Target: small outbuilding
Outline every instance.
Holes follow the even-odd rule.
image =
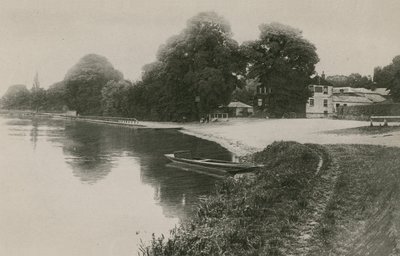
[[[230,115],[230,116],[235,117],[246,117],[253,114],[254,112],[253,107],[242,102],[238,101],[232,101],[232,102],[228,104],[227,108]]]

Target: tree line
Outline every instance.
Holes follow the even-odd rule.
[[[75,110],[81,115],[98,115],[132,117],[149,120],[174,121],[185,119],[194,120],[235,99],[252,104],[258,87],[264,87],[268,94],[262,108],[271,115],[280,116],[285,113],[294,111],[298,105],[305,104],[310,94],[308,87],[315,73],[315,66],[319,59],[314,45],[304,38],[300,30],[278,23],[263,24],[259,26],[260,34],[258,39],[240,44],[235,41],[228,21],[214,12],[203,12],[189,19],[185,28],[177,35],[171,37],[158,49],[155,62],[144,65],[141,80],[133,82],[125,79],[122,73],[116,69],[105,57],[94,54],[86,55],[68,70],[63,80],[52,85],[46,90],[34,86],[30,91],[23,85],[11,86],[1,100],[2,107],[10,109],[29,109],[47,111]]]

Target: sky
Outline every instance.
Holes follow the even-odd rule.
[[[35,74],[38,71],[41,86],[45,88],[54,83],[62,80],[68,70],[84,55],[94,53],[105,56],[128,80],[140,80],[143,65],[154,61],[158,47],[173,35],[178,34],[185,26],[187,20],[202,11],[214,11],[223,16],[230,22],[234,39],[240,42],[257,39],[259,35],[258,26],[263,23],[278,22],[303,30],[303,36],[315,45],[320,59],[316,69],[320,74],[323,70],[327,75],[358,73],[372,76],[374,67],[388,65],[396,55],[400,55],[400,0],[318,0],[174,0],[62,0],[0,0],[0,96],[4,93],[9,86],[15,84],[24,84],[31,88]]]

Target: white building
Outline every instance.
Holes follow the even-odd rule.
[[[327,117],[332,116],[334,112],[333,97],[333,90],[332,86],[320,85],[310,85],[309,88],[313,94],[308,100],[306,107],[306,118],[312,118]]]
[[[340,87],[336,87],[320,85],[310,85],[309,87],[313,94],[309,99],[306,105],[306,115],[308,118],[329,117],[337,113],[339,107],[344,106],[369,105],[383,102],[387,100],[388,91],[386,89],[380,88],[373,90],[362,88]]]

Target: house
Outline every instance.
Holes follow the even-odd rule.
[[[232,101],[232,102],[228,104],[227,109],[228,107],[228,113],[233,117],[245,117],[250,115],[254,113],[253,107],[242,102],[238,101]]]
[[[306,118],[312,118],[327,117],[332,116],[334,112],[333,95],[333,87],[326,85],[310,85],[309,88],[312,93],[312,95],[308,100],[306,104]]]
[[[313,96],[309,98],[306,107],[306,117],[329,117],[337,113],[339,107],[344,106],[367,105],[375,104],[379,103],[383,103],[387,101],[388,91],[384,88],[379,88],[375,90],[371,90],[364,88],[340,87],[335,87],[324,85],[310,85],[309,87],[313,94]]]
[[[263,109],[267,106],[272,92],[272,88],[270,87],[259,85],[261,86],[257,86],[256,90],[255,99],[254,105],[259,109]]]

